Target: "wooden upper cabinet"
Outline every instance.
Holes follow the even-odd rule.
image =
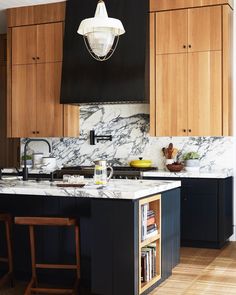
[[[150,74],[150,127],[151,134],[158,136],[232,136],[232,117],[231,113],[232,105],[232,62],[231,58],[232,52],[232,22],[233,10],[226,4],[201,7],[186,8],[190,0],[185,0],[185,9],[178,9],[171,11],[162,11],[151,13],[150,26],[151,38],[155,38],[155,42],[150,42]],[[155,33],[152,24],[155,15]],[[175,2],[162,0],[162,3]],[[157,65],[153,71],[153,64]],[[152,109],[154,105],[155,114]],[[186,44],[187,48],[182,47]]]
[[[37,127],[38,137],[42,134],[46,137],[60,137],[63,133],[63,106],[60,102],[60,92],[61,70],[62,65],[61,61],[56,63],[43,63],[37,65]]]
[[[188,56],[188,127],[189,135],[194,136],[222,136],[222,72],[221,51],[210,51],[206,52],[189,53]]]
[[[12,68],[12,137],[24,137],[35,136],[36,126],[36,64],[30,65],[14,65]]]
[[[6,35],[4,34],[0,34],[0,66],[3,65],[5,66],[7,61],[7,56],[6,41]]]
[[[37,62],[37,63],[52,62],[62,61],[63,31],[63,22],[54,23],[37,25],[18,27],[12,28],[12,64],[31,64]]]
[[[188,52],[204,51],[217,50],[221,50],[222,46],[222,35],[221,31],[222,21],[221,10],[221,6],[211,6],[213,7],[208,7],[188,9],[188,47],[189,45]]]
[[[156,14],[156,54],[182,53],[187,51],[187,10],[176,10],[173,11],[160,12]]]
[[[36,59],[37,44],[36,41],[37,40],[36,29],[34,25],[32,26],[28,26],[18,27],[12,28],[12,64],[15,65],[26,64],[30,64],[35,63]]]
[[[50,62],[57,62],[62,61],[63,33],[63,25],[62,21],[57,23],[53,23],[47,24],[37,25],[37,62],[39,63]]]
[[[187,53],[183,53],[181,54],[175,54],[157,55],[156,60],[156,70],[157,68],[156,77],[156,134],[158,136],[187,136]]]

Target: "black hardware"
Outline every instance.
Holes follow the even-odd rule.
[[[187,131],[191,132],[193,130],[190,129]]]
[[[189,45],[189,48],[191,48],[191,45]]]
[[[37,61],[38,60],[41,58],[37,57]]]
[[[36,132],[34,131],[31,132],[34,134],[36,134]]]
[[[97,142],[102,141],[112,141],[112,135],[95,135],[95,131],[94,130],[90,130],[90,145],[94,145],[96,144],[95,139],[97,139]]]
[[[186,129],[183,129],[183,132],[186,132]]]
[[[31,58],[34,60],[36,60],[36,58],[34,57]]]
[[[26,157],[27,147],[30,142],[44,142],[48,145],[49,149],[49,153],[51,153],[51,147],[49,142],[45,139],[28,139],[25,144],[24,149],[24,162],[23,175],[23,179],[24,181],[28,180],[28,170],[26,162]]]
[[[36,131],[37,134],[39,134],[39,131]]]
[[[186,45],[183,45],[183,48],[186,48]]]

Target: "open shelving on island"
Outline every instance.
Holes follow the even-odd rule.
[[[155,283],[161,279],[161,195],[159,194],[143,199],[139,201],[139,294],[141,294],[148,289]],[[152,227],[157,228],[155,229],[149,238],[146,230],[148,222],[152,217],[153,218]],[[153,217],[148,216],[149,212]],[[142,262],[142,255],[144,256]],[[148,272],[148,275],[145,273]],[[149,269],[147,272],[147,268]]]

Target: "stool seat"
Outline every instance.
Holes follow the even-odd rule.
[[[6,223],[5,224],[6,237],[7,251],[7,257],[0,257],[0,262],[3,263],[7,263],[8,265],[8,271],[0,280],[0,287],[4,286],[6,283],[10,282],[12,287],[14,285],[13,270],[13,265],[12,246],[11,232],[12,224],[12,218],[10,214],[2,213],[0,213],[0,222]]]
[[[75,218],[49,217],[15,217],[15,223],[19,225],[24,225],[29,226],[30,242],[31,256],[32,274],[32,278],[25,291],[24,295],[29,295],[33,293],[48,294],[66,294],[77,295],[80,277],[80,259],[79,250],[80,246],[79,239],[79,227]],[[76,263],[71,265],[56,264],[36,263],[35,239],[34,230],[34,226],[73,226],[75,229],[75,245]],[[38,281],[37,276],[36,269],[60,269],[75,270],[77,275],[76,281],[73,288],[69,289],[53,288],[42,288],[38,286]]]
[[[56,226],[75,226],[77,223],[76,219],[72,218],[68,218],[52,217],[15,217],[15,224],[24,225],[29,225]]]
[[[10,214],[2,213],[0,213],[0,221],[4,221],[2,222],[8,221],[12,221],[12,218]]]

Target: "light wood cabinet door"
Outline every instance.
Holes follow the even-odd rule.
[[[221,51],[212,51],[208,52],[189,53],[188,56],[188,127],[190,136],[222,136],[222,86],[221,63]]]
[[[182,53],[180,54],[175,54],[157,55],[156,58],[156,136],[187,136],[187,53]]]
[[[62,65],[61,61],[56,63],[51,63],[37,64],[37,136],[52,137],[59,137],[63,135],[63,106],[60,102],[61,69]]]
[[[27,64],[31,64],[36,62],[37,52],[37,35],[36,26],[23,26],[21,27],[16,27],[12,28],[12,64],[14,65]]]
[[[13,65],[12,68],[12,137],[29,137],[35,136],[36,128],[36,65]]]
[[[57,23],[53,23],[47,24],[37,25],[37,63],[51,62],[55,62],[62,61],[62,57],[63,37],[63,25],[62,21]]]
[[[174,11],[168,11],[156,13],[156,54],[180,53],[187,51],[187,10],[176,10]]]
[[[222,17],[221,16],[221,6],[214,6],[210,7],[207,7],[188,9],[188,52],[206,51],[215,50],[221,50],[222,46],[221,21]]]

